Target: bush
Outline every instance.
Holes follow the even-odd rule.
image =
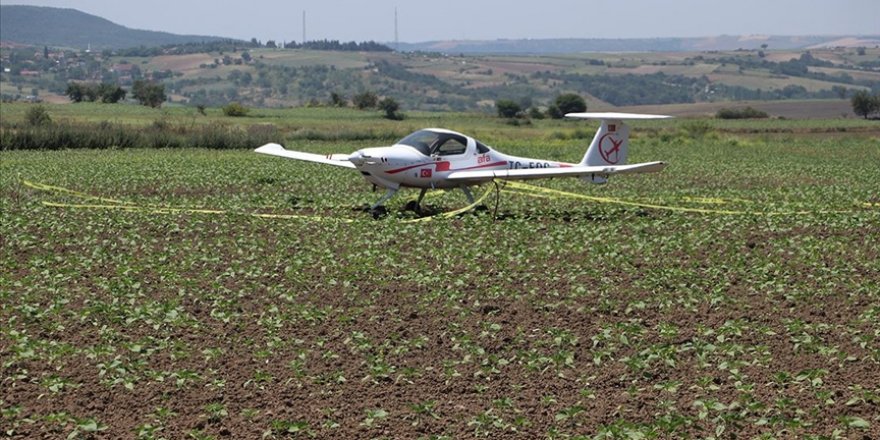
[[[132,96],[143,105],[155,108],[159,108],[166,99],[165,88],[163,84],[154,83],[141,80],[138,80],[134,82],[132,89]]]
[[[387,98],[382,99],[378,104],[379,109],[385,112],[384,118],[392,120],[401,120],[405,118],[398,111],[400,106],[397,101],[390,97],[385,97]]]
[[[716,114],[716,118],[721,119],[761,119],[770,117],[767,112],[750,107],[743,108],[728,108],[720,109]]]
[[[352,99],[353,103],[355,107],[362,110],[372,108],[376,108],[378,103],[378,99],[377,95],[373,92],[369,91],[365,91],[365,92],[354,95]]]
[[[555,101],[555,105],[558,109],[562,116],[569,113],[585,112],[587,109],[586,101],[579,95],[572,93],[567,93],[558,96]]]
[[[25,116],[26,121],[28,125],[33,126],[42,126],[51,124],[51,119],[47,111],[44,106],[40,105],[36,105],[28,109]]]
[[[223,107],[223,111],[226,116],[235,117],[241,117],[245,116],[249,113],[250,109],[241,104],[237,102],[233,102]]]
[[[495,106],[497,111],[498,116],[502,118],[516,118],[521,111],[521,108],[519,104],[514,101],[506,99],[500,99],[495,102]]]

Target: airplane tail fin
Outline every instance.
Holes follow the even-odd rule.
[[[618,113],[570,113],[565,115],[567,118],[584,119],[595,119],[600,120],[601,124],[579,165],[584,166],[615,166],[627,164],[629,136],[629,127],[624,120],[667,119],[671,116],[661,115]],[[597,184],[606,183],[607,177],[598,175],[583,178]]]

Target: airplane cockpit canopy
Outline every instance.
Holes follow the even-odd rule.
[[[424,155],[429,156],[435,155],[440,156],[452,155],[465,153],[467,149],[468,141],[467,137],[455,133],[445,132],[440,132],[429,130],[420,130],[409,135],[397,142],[397,144],[409,146],[414,148]]]

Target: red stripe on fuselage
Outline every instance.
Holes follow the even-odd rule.
[[[422,167],[431,166],[435,166],[435,171],[442,172],[451,171],[450,167],[451,163],[448,161],[439,161],[441,162],[423,163],[409,166],[391,170],[385,171],[386,174],[395,174],[412,169]],[[453,171],[468,170],[482,168],[507,165],[507,161],[501,161],[493,163],[458,169]]]
[[[386,174],[394,174],[416,168],[430,166],[435,166],[435,171],[438,172],[471,170],[509,165],[508,161],[500,161],[492,163],[468,167],[458,169],[454,170],[450,170],[451,163],[448,161],[441,161],[439,162],[423,163],[400,168],[391,170],[385,171]],[[561,168],[566,168],[574,166],[573,164],[561,163],[557,163],[557,166]]]
[[[499,166],[503,166],[508,165],[508,161],[501,161],[493,163],[475,166],[463,168],[455,170],[456,171],[470,170],[484,168]]]
[[[429,166],[441,164],[445,163],[446,168],[448,168],[448,162],[436,162],[432,163],[422,163],[396,169],[385,171],[386,174],[394,174],[412,169],[425,166]],[[438,169],[439,172],[439,166]]]

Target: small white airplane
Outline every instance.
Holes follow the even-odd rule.
[[[392,146],[361,149],[350,154],[334,154],[326,155],[286,150],[281,145],[270,143],[255,149],[258,153],[330,165],[358,170],[371,183],[388,191],[368,209],[376,217],[386,214],[384,203],[390,199],[403,187],[421,188],[414,210],[419,210],[419,206],[428,189],[462,189],[471,204],[475,201],[469,187],[498,179],[517,180],[564,177],[578,177],[596,184],[604,184],[609,176],[619,174],[660,172],[667,165],[663,161],[627,164],[629,128],[623,121],[631,120],[665,119],[671,116],[621,113],[568,113],[567,118],[601,120],[601,124],[582,160],[577,164],[512,156],[497,151],[468,136],[446,129],[430,128],[417,131],[405,137]]]

